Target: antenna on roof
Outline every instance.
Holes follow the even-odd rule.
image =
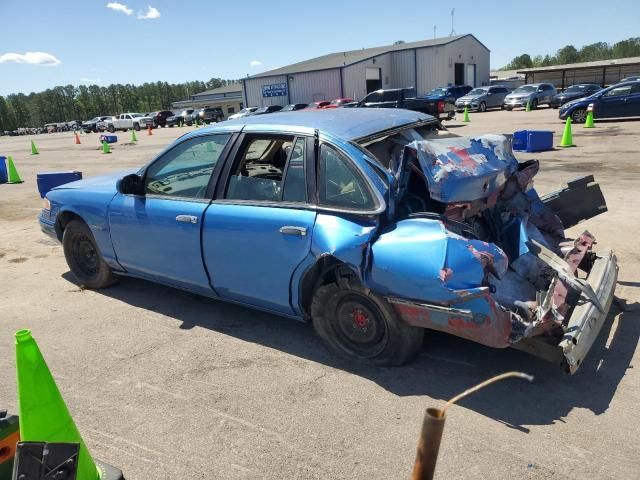
[[[451,29],[450,36],[454,36],[456,33],[455,34],[454,24],[454,20],[455,8],[452,8],[451,13],[451,24],[452,28]]]
[[[436,38],[436,33],[437,27],[435,24],[433,27],[433,37],[435,41]]]

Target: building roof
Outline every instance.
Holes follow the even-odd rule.
[[[248,77],[249,78],[256,78],[329,69],[351,65],[392,51],[399,51],[427,47],[439,46],[454,42],[466,37],[472,37],[485,48],[490,50],[480,42],[471,34],[465,34],[453,36],[407,43],[396,44],[363,49],[332,53],[264,72]]]
[[[639,64],[640,66],[640,57],[627,57],[629,58],[624,58],[605,60],[558,65],[543,67],[536,67],[517,70],[517,72],[522,74],[531,73],[551,71],[568,70],[595,68],[609,66],[619,66]]]
[[[192,95],[192,97],[196,97],[208,95],[224,94],[231,93],[236,93],[241,94],[243,89],[243,84],[240,82],[236,83],[230,83],[221,87],[209,90],[204,91],[197,94]]]
[[[273,130],[295,132],[313,131],[317,129],[326,134],[336,136],[347,141],[357,140],[383,131],[418,122],[431,120],[435,121],[434,117],[418,112],[400,109],[358,108],[338,108],[336,109],[326,109],[302,110],[290,112],[278,112],[264,115],[250,116],[234,120],[227,120],[208,128],[211,130],[238,131],[247,125],[244,131],[257,130]],[[206,129],[200,129],[196,132],[206,132]]]

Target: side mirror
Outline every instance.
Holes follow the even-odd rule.
[[[116,187],[118,192],[122,194],[129,195],[144,195],[144,191],[145,192],[143,179],[137,174],[130,174],[125,176],[117,182]]]

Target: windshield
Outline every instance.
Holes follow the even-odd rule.
[[[537,89],[537,87],[530,85],[524,85],[526,86],[517,87],[519,88],[515,89],[513,93],[528,93],[535,92]]]
[[[283,107],[281,111],[292,111],[295,107],[295,105],[291,104],[289,105],[285,105],[287,106]]]
[[[590,90],[588,85],[574,85],[568,88],[567,88],[566,92],[582,92]]]
[[[476,88],[472,90],[466,95],[472,96],[476,96],[483,95],[487,93],[487,91],[486,89]]]
[[[447,93],[447,89],[443,88],[434,88],[427,94],[437,95],[441,94],[445,94]]]
[[[142,117],[142,114],[136,113],[132,113],[131,115],[133,118]]]
[[[101,118],[99,117],[95,117],[90,120],[88,121],[91,122],[96,122],[101,120]]]

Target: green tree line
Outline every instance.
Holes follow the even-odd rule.
[[[172,102],[188,99],[192,95],[206,90],[223,86],[234,81],[217,78],[212,78],[208,82],[196,81],[177,84],[170,84],[166,82],[145,83],[141,85],[121,84],[112,84],[108,86],[90,85],[72,86],[74,85],[58,86],[41,92],[26,94],[11,94],[4,97],[0,95],[0,131],[14,130],[20,127],[40,127],[48,123],[84,120],[103,115],[113,115],[124,112],[148,112],[169,108]]]
[[[508,64],[501,68],[501,70],[516,70],[525,68],[540,67],[612,59],[640,56],[640,37],[634,37],[611,44],[604,42],[599,42],[583,46],[582,48],[577,49],[572,45],[568,45],[558,50],[555,55],[537,55],[533,57],[526,53],[516,57]]]

